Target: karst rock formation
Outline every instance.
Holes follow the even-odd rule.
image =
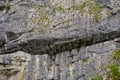
[[[105,64],[109,63],[109,58],[113,51],[119,48],[120,42],[120,0],[0,0],[0,80],[91,80],[91,76],[100,73],[102,74],[100,67],[105,65]]]

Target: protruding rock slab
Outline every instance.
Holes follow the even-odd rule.
[[[114,39],[120,37],[120,13],[119,11],[115,14],[114,14],[108,18],[102,21],[97,24],[92,25],[92,24],[88,27],[80,28],[82,27],[74,27],[75,25],[66,29],[64,28],[56,30],[50,33],[34,33],[36,32],[30,33],[26,33],[21,36],[17,39],[9,42],[4,45],[6,46],[1,47],[0,50],[1,54],[6,54],[18,51],[19,50],[30,53],[31,54],[35,54],[33,55],[40,54],[55,54],[60,53],[64,51],[68,51],[74,49],[91,45],[106,41]]]

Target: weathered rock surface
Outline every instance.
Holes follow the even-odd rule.
[[[19,69],[19,73],[11,77],[12,80],[43,80],[41,79],[48,80],[52,80],[50,79],[59,80],[90,80],[91,77],[96,74],[101,72],[100,67],[108,63],[109,59],[109,57],[112,53],[112,51],[116,49],[113,41],[109,41],[109,42],[102,43],[86,47],[82,47],[79,51],[75,49],[73,49],[70,53],[69,51],[63,52],[59,54],[58,54],[51,59],[51,57],[50,56],[46,54],[33,56],[30,55],[22,52],[19,52],[2,56],[2,54],[0,59],[2,59],[1,62],[2,63],[7,64],[4,66],[3,64],[4,69],[6,67],[11,67],[11,66],[15,68]],[[6,77],[6,79],[11,79],[8,77]]]
[[[3,0],[1,0],[0,3],[0,58],[1,59],[0,66],[0,80],[90,80],[92,75],[94,75],[100,72],[100,67],[108,63],[109,57],[116,48],[119,48],[118,43],[120,41],[116,41],[118,44],[114,44],[114,39],[120,37],[120,0],[98,0],[90,1],[86,0],[85,2],[90,5],[85,6],[84,8],[80,7],[84,1],[82,0],[53,0],[11,0],[8,4]],[[89,13],[89,7],[95,7],[93,5],[97,5],[98,3],[101,7],[97,9],[100,14],[95,14],[94,9],[92,12],[94,13]],[[22,50],[24,52],[18,52]]]

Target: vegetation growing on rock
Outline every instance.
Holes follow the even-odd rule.
[[[94,80],[103,80],[102,76],[97,76],[99,75],[95,76],[91,79]]]
[[[6,12],[8,12],[10,8],[10,6],[9,2],[10,4],[9,0],[7,0],[6,3],[5,8]]]
[[[113,56],[114,59],[120,59],[120,49],[116,50],[115,49]]]
[[[111,58],[110,61],[103,69],[103,70],[107,71],[105,73],[106,75],[101,76],[97,75],[91,79],[94,80],[103,80],[103,76],[106,76],[106,80],[120,80],[120,63],[119,65],[120,59],[120,49],[116,50],[115,49],[114,53]]]
[[[54,5],[51,6],[50,4],[51,7],[49,7],[45,5],[43,5],[33,6],[34,11],[35,9],[36,14],[33,15],[31,19],[32,19],[32,22],[36,25],[34,26],[39,26],[39,30],[37,29],[39,31],[46,31],[45,29],[46,27],[48,31],[49,26],[51,28],[56,28],[54,27],[69,25],[71,22],[72,21],[74,20],[74,16],[80,16],[80,17],[84,16],[88,16],[88,15],[92,17],[93,21],[95,22],[99,21],[102,17],[102,13],[101,15],[102,9],[99,4],[92,0],[87,0],[81,3],[76,3],[68,7],[66,7],[60,4],[61,3]],[[59,17],[58,15],[59,13]],[[69,15],[66,15],[67,14]],[[59,20],[61,21],[58,21]],[[58,22],[60,23],[57,23]]]

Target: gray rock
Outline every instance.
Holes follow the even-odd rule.
[[[105,72],[99,67],[105,66],[109,61],[110,57],[113,53],[114,50],[119,48],[119,39],[115,40],[115,43],[113,40],[120,37],[120,11],[119,0],[93,0],[100,4],[101,10],[101,19],[94,22],[94,13],[91,15],[83,12],[78,10],[69,10],[71,6],[75,6],[77,4],[83,4],[82,0],[9,0],[10,9],[6,13],[5,6],[5,0],[0,0],[0,80],[91,80],[91,77],[98,74],[98,73],[102,74]],[[66,8],[64,13],[64,9],[61,8]]]
[[[0,28],[0,47],[4,46],[4,45],[7,41],[7,36],[5,31],[3,30],[5,29]]]
[[[120,20],[118,19],[120,16],[119,11],[117,14],[110,17],[102,21],[98,24],[89,26],[88,28],[86,28],[83,30],[82,31],[80,27],[70,27],[66,29],[61,29],[53,31],[55,32],[49,33],[30,33],[24,34],[17,39],[9,42],[8,43],[7,42],[5,46],[1,47],[1,54],[4,54],[14,52],[19,50],[27,52],[31,54],[51,54],[56,54],[65,51],[72,51],[70,50],[74,49],[91,45],[102,42],[116,38],[120,37]],[[86,30],[90,28],[89,27],[91,27],[91,30]],[[60,32],[62,31],[63,33]],[[72,28],[72,32],[71,30]]]

